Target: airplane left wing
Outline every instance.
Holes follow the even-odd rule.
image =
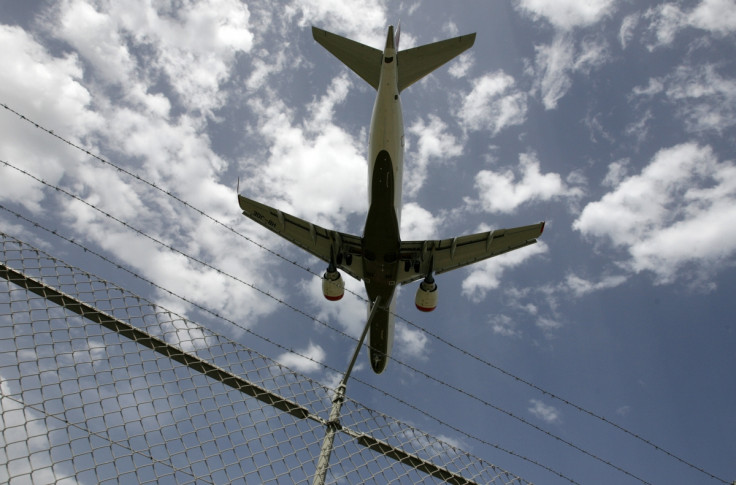
[[[405,263],[400,269],[398,281],[403,285],[425,277],[431,271],[436,274],[445,272],[536,243],[544,228],[544,221],[537,224],[507,229],[499,229],[492,231],[442,240],[414,241],[405,241],[401,243],[400,258]]]
[[[358,280],[363,279],[362,256],[362,245],[361,238],[356,236],[326,229],[248,198],[238,195],[239,204],[245,216],[249,218],[327,263],[333,258],[337,267]]]

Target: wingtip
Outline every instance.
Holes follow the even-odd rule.
[[[540,233],[540,237],[543,234],[546,222],[547,221],[542,221],[541,224]]]

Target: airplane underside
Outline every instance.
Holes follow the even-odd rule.
[[[374,302],[378,301],[379,307],[373,315],[369,331],[369,360],[374,373],[382,373],[387,366],[393,345],[395,295],[396,287],[423,279],[417,289],[415,304],[420,311],[429,312],[436,308],[438,300],[437,286],[433,276],[536,243],[544,228],[544,222],[526,226],[495,230],[438,240],[402,241],[399,233],[403,168],[404,130],[399,94],[409,86],[471,47],[475,39],[474,33],[400,51],[393,27],[389,26],[385,47],[382,51],[314,27],[313,38],[377,91],[370,128],[369,151],[369,207],[362,237],[327,229],[240,195],[238,201],[244,215],[327,263],[327,269],[322,279],[322,292],[330,302],[343,298],[345,285],[341,272],[364,282],[369,301],[369,313]]]
[[[390,155],[386,150],[381,150],[374,161],[371,179],[370,207],[366,220],[363,238],[363,269],[365,286],[369,301],[374,302],[380,296],[381,306],[372,323],[369,335],[370,357],[371,366],[376,373],[380,373],[385,369],[391,350],[394,332],[392,310],[398,270],[398,258],[401,245],[397,212],[394,206],[395,185],[394,168]]]
[[[392,345],[394,326],[392,311],[393,311],[393,304],[389,309],[380,308],[375,315],[370,327],[368,344],[369,348],[369,360],[373,371],[377,374],[382,373],[387,366]]]

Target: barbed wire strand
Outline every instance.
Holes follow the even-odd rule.
[[[693,469],[727,485],[731,483],[684,459],[644,437],[622,426],[555,393],[546,390],[539,386],[500,367],[462,348],[440,336],[397,314],[393,314],[402,321],[466,356],[483,364],[533,389],[550,398],[560,402],[605,423],[647,445],[673,459]],[[42,131],[56,138],[60,141],[121,172],[169,196],[186,207],[273,255],[317,277],[322,277],[318,273],[278,253],[250,238],[165,189],[113,163],[59,135],[11,108],[7,104],[2,103],[3,108]],[[347,291],[363,301],[367,301],[364,297],[346,288]]]
[[[4,165],[78,201],[129,229],[163,247],[222,275],[230,278],[268,297],[315,322],[356,342],[356,339],[348,334],[324,321],[254,285],[224,271],[200,259],[190,255],[164,242],[112,215],[72,193],[60,187],[47,182],[24,170],[4,160],[0,160]],[[465,390],[441,380],[398,359],[394,358],[395,362],[424,377],[440,385],[455,391],[528,426],[554,439],[583,454],[647,485],[652,485],[642,478],[637,476],[625,469],[571,442],[552,433],[522,417],[489,402]]]
[[[603,416],[585,408],[557,394],[547,390],[492,363],[462,348],[433,332],[422,327],[398,314],[394,313],[397,318],[460,353],[506,376],[539,392],[543,395],[560,402],[605,423],[647,445],[673,459],[691,468],[727,485],[731,483],[684,459],[644,437],[626,428]],[[202,216],[269,253],[313,275],[321,278],[320,274],[301,264],[284,256],[247,236],[182,199],[169,191],[118,165],[109,161],[63,137],[11,108],[7,104],[2,103],[3,108],[42,131],[56,138],[60,141],[121,172],[161,192]],[[363,296],[345,287],[345,291],[367,302]]]
[[[13,210],[0,204],[0,208],[18,218],[73,245],[140,280],[214,317],[243,330],[249,334],[281,350],[286,351],[318,365],[329,371],[339,374],[343,372],[329,365],[310,356],[301,353],[293,348],[285,346],[221,314],[156,283],[125,266],[80,243],[73,239],[63,235],[59,231],[47,228],[42,224],[32,220]],[[352,380],[386,396],[441,425],[461,435],[532,464],[564,479],[575,485],[581,485],[571,478],[552,468],[524,455],[478,437],[450,424],[422,409],[356,376],[352,376]],[[301,377],[311,383],[316,382],[307,376]],[[374,410],[370,410],[384,416],[386,415]],[[319,386],[324,387],[324,385],[317,382]],[[174,315],[179,315],[170,311]]]

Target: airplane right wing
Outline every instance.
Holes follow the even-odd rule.
[[[537,242],[537,238],[542,235],[545,222],[537,224],[507,229],[499,229],[492,231],[442,240],[414,241],[401,242],[400,257],[405,263],[400,269],[399,281],[402,285],[425,277],[431,271],[437,274],[445,272],[527,246]]]
[[[337,267],[358,280],[363,278],[362,257],[362,242],[360,237],[326,229],[238,194],[238,201],[244,215],[324,261],[329,263],[333,257]]]

